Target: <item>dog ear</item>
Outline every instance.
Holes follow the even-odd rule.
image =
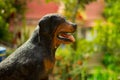
[[[50,29],[49,25],[50,27],[50,21],[49,17],[42,17],[44,18],[40,19],[39,24],[40,29],[40,33],[47,34],[49,33],[49,27]]]

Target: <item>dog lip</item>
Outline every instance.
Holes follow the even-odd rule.
[[[73,33],[71,32],[61,32],[56,36],[61,40],[63,40],[69,42],[75,42],[75,40],[73,36]]]

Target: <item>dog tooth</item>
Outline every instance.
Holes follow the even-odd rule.
[[[65,38],[63,36],[59,35],[60,38]]]

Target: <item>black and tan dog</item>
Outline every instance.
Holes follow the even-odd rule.
[[[0,80],[49,80],[48,76],[52,71],[55,61],[55,52],[58,47],[61,43],[66,44],[70,43],[75,41],[75,40],[71,33],[75,32],[76,28],[76,24],[74,24],[65,20],[63,17],[57,14],[49,14],[40,19],[39,23],[37,27],[30,38],[29,38],[27,42],[25,43],[20,47],[13,53],[0,63]]]

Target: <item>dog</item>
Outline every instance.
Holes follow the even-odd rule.
[[[68,44],[74,42],[75,40],[72,34],[72,33],[76,31],[77,24],[76,26],[76,24],[66,20],[64,17],[58,14],[50,14],[43,16],[40,20],[36,28],[33,33],[27,41],[21,46],[13,52],[13,53],[0,63],[0,80],[49,80],[49,75],[52,71],[55,63],[55,54],[56,50],[60,44]]]

